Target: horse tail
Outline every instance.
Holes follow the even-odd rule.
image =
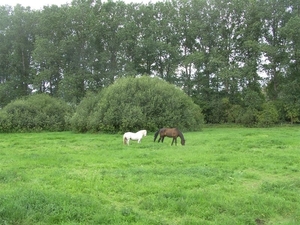
[[[154,135],[154,142],[155,142],[157,137],[160,130],[160,128]]]
[[[123,135],[123,144],[126,144],[127,143],[127,139],[125,135]]]

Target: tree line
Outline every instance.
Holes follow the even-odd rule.
[[[300,118],[300,26],[300,4],[298,0],[281,1],[277,0],[199,0],[161,1],[154,3],[126,3],[122,1],[74,0],[71,4],[46,6],[40,11],[19,5],[13,6],[0,6],[0,107],[2,108],[13,100],[35,93],[47,93],[77,106],[88,92],[99,92],[121,77],[145,75],[158,77],[179,87],[201,107],[206,123],[217,123],[234,122],[251,126],[264,120],[264,125],[280,122],[297,122]]]

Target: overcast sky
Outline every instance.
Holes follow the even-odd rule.
[[[71,0],[0,0],[0,6],[7,5],[11,6],[15,6],[16,4],[20,4],[25,7],[30,6],[32,10],[33,9],[35,10],[39,9],[43,9],[43,6],[47,6],[56,5],[61,6],[59,5],[70,3],[73,1]],[[151,2],[155,2],[155,0],[125,0],[123,1],[127,3],[134,2],[145,2],[143,3]]]

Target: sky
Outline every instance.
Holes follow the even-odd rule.
[[[7,5],[12,6],[12,7],[18,4],[20,4],[25,7],[29,6],[32,8],[30,9],[36,10],[43,9],[43,5],[44,6],[58,5],[59,6],[63,4],[69,4],[73,1],[71,0],[0,0],[0,6]],[[154,2],[156,1],[144,0],[125,0],[123,1],[127,3],[134,2],[141,2],[145,3],[150,2]]]
[[[5,5],[14,6],[18,4],[20,4],[25,7],[30,6],[32,10],[33,9],[35,10],[42,9],[43,9],[43,6],[50,6],[54,4],[59,6],[63,4],[70,3],[71,3],[72,0],[0,0],[0,5]]]

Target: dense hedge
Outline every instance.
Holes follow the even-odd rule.
[[[2,109],[0,111],[0,132],[17,132],[40,131],[61,131],[70,129],[69,123],[69,119],[72,115],[72,108],[66,103],[61,100],[51,97],[45,94],[37,94],[31,96],[27,98],[17,100],[12,102]]]
[[[136,131],[142,129],[153,131],[161,127],[177,127],[183,130],[200,130],[203,123],[203,116],[198,105],[194,104],[191,98],[181,90],[163,80],[146,76],[142,76],[137,78],[122,78],[118,80],[112,85],[105,89],[96,96],[91,95],[85,98],[79,105],[74,116],[71,120],[71,125],[74,130],[80,132],[93,131],[116,132],[123,131]]]

